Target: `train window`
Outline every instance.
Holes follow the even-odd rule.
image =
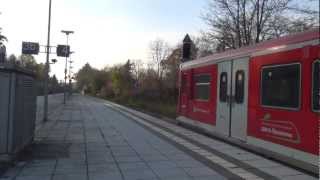
[[[198,100],[205,100],[205,101],[209,100],[210,96],[210,86],[211,76],[208,74],[202,74],[200,75],[196,75],[194,81],[195,79],[195,94],[194,98]]]
[[[244,99],[244,92],[245,74],[243,70],[240,70],[236,72],[235,89],[235,102],[239,104],[243,103]]]
[[[313,78],[312,99],[312,107],[313,111],[318,112],[320,111],[320,60],[318,60],[313,63]]]
[[[220,102],[227,102],[227,91],[228,77],[226,72],[222,72],[220,76],[220,91],[219,96]]]
[[[300,64],[296,63],[294,64],[279,65],[271,66],[266,66],[262,68],[261,93],[262,97],[261,98],[263,106],[274,107],[278,108],[291,109],[298,109],[300,104]]]

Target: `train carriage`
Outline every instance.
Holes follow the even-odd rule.
[[[179,115],[178,120],[183,123],[198,127],[207,132],[224,139],[263,153],[301,168],[318,173],[320,98],[320,88],[319,84],[320,78],[320,55],[319,30],[310,31],[287,36],[267,41],[251,46],[216,54],[195,60],[182,63],[180,69],[180,84],[178,110]]]

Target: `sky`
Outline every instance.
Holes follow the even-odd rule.
[[[76,52],[70,57],[74,63],[74,67],[73,72],[76,72],[87,62],[94,67],[101,69],[107,66],[122,63],[129,59],[140,59],[146,63],[149,59],[148,49],[151,41],[159,38],[165,40],[172,46],[181,42],[185,34],[197,35],[201,29],[205,29],[205,25],[199,16],[204,10],[208,0],[52,0],[51,41],[51,46],[66,43],[66,36],[59,31],[64,30],[73,30],[75,33],[69,36],[69,43],[72,51]],[[22,41],[38,42],[42,45],[46,45],[47,37],[48,10],[49,0],[0,0],[0,27],[2,27],[2,34],[8,38],[7,47],[7,54],[21,55],[21,45]],[[57,59],[59,62],[51,66],[51,75],[55,73],[59,80],[63,79],[65,59],[51,54],[49,59]],[[35,56],[38,63],[45,63],[45,54],[40,54]],[[40,50],[44,51],[44,46]]]

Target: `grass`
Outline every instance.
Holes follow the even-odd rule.
[[[150,100],[138,98],[129,98],[125,99],[123,98],[106,98],[106,99],[117,103],[140,111],[159,116],[171,118],[176,118],[176,103],[174,102],[169,102],[157,100]]]

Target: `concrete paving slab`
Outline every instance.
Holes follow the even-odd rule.
[[[108,173],[110,174],[102,173],[90,173],[89,176],[90,176],[90,180],[123,180],[122,176],[120,175],[122,174],[116,173]]]
[[[193,160],[178,160],[180,161],[176,161],[177,166],[180,167],[187,168],[200,167],[204,167],[206,166],[201,163],[197,161]]]
[[[87,176],[82,174],[56,174],[58,175],[54,175],[52,179],[53,180],[87,180]]]
[[[156,179],[157,177],[156,175],[153,171],[149,170],[141,170],[135,171],[129,170],[131,171],[122,171],[122,172],[124,176],[125,180],[143,180]]]
[[[118,164],[121,170],[125,171],[134,170],[143,170],[150,169],[150,167],[144,162],[132,162],[128,163],[120,163]]]
[[[24,167],[26,168],[41,167],[50,167],[54,168],[57,162],[56,160],[40,160],[36,161],[31,161],[27,163]]]
[[[148,164],[151,168],[155,170],[158,169],[164,169],[177,168],[178,166],[175,162],[169,161],[159,161],[157,162],[148,162]]]
[[[142,162],[142,158],[141,160],[138,156],[118,156],[120,157],[115,157],[115,159],[118,163],[122,163],[137,162]]]
[[[217,175],[219,173],[215,172],[214,172],[210,169],[206,167],[197,167],[193,168],[184,168],[187,173],[191,176],[194,177],[209,176]]]
[[[175,178],[180,179],[184,178],[187,179],[191,177],[184,171],[178,168],[165,169],[161,169],[161,168],[159,169],[154,169],[154,171],[157,175],[158,177],[163,178]]]
[[[118,166],[115,164],[96,164],[92,165],[89,165],[88,168],[89,173],[113,173],[118,172]]]
[[[217,174],[218,175],[208,176],[195,177],[194,180],[226,180],[228,179],[222,176]]]
[[[51,180],[51,176],[20,176],[16,178],[14,179],[16,180]]]
[[[143,158],[142,159],[145,161],[150,162],[157,161],[155,162],[160,161],[166,161],[170,160],[166,157],[162,155],[145,155],[141,157]]]
[[[50,176],[54,171],[54,167],[48,166],[44,166],[42,167],[36,167],[24,168],[20,171],[19,176]]]
[[[163,177],[162,179],[162,177],[159,179],[164,180],[195,180],[191,177]]]
[[[56,156],[52,156],[46,159],[40,159],[37,157],[30,157],[16,166],[10,169],[4,174],[0,176],[0,180],[7,179],[17,179],[66,180],[70,179],[81,180],[102,180],[106,179],[115,180],[127,180],[150,179],[165,180],[194,179],[201,180],[210,179],[224,180],[226,177],[210,166],[175,144],[170,142],[158,134],[137,123],[123,114],[118,112],[111,108],[104,105],[104,101],[96,100],[92,98],[76,95],[68,101],[67,105],[51,109],[51,119],[47,123],[37,126],[36,137],[37,143],[63,144],[67,145],[65,149],[56,149],[56,151],[66,152],[66,156],[62,157]],[[195,139],[200,138],[211,147],[225,150],[242,160],[247,160],[261,168],[277,165],[272,163],[265,165],[250,154],[243,154],[230,150],[231,146],[205,138],[193,132],[169,124],[168,126]],[[285,170],[286,173],[281,174],[284,178],[291,177],[309,178],[309,176],[294,173]],[[184,143],[189,147],[197,147],[198,152],[203,154],[208,152],[181,138],[179,138],[180,143]],[[172,134],[160,129],[160,131],[169,137],[177,137]]]
[[[23,167],[13,167],[9,169],[0,176],[0,178],[13,178],[17,176],[19,174]]]

